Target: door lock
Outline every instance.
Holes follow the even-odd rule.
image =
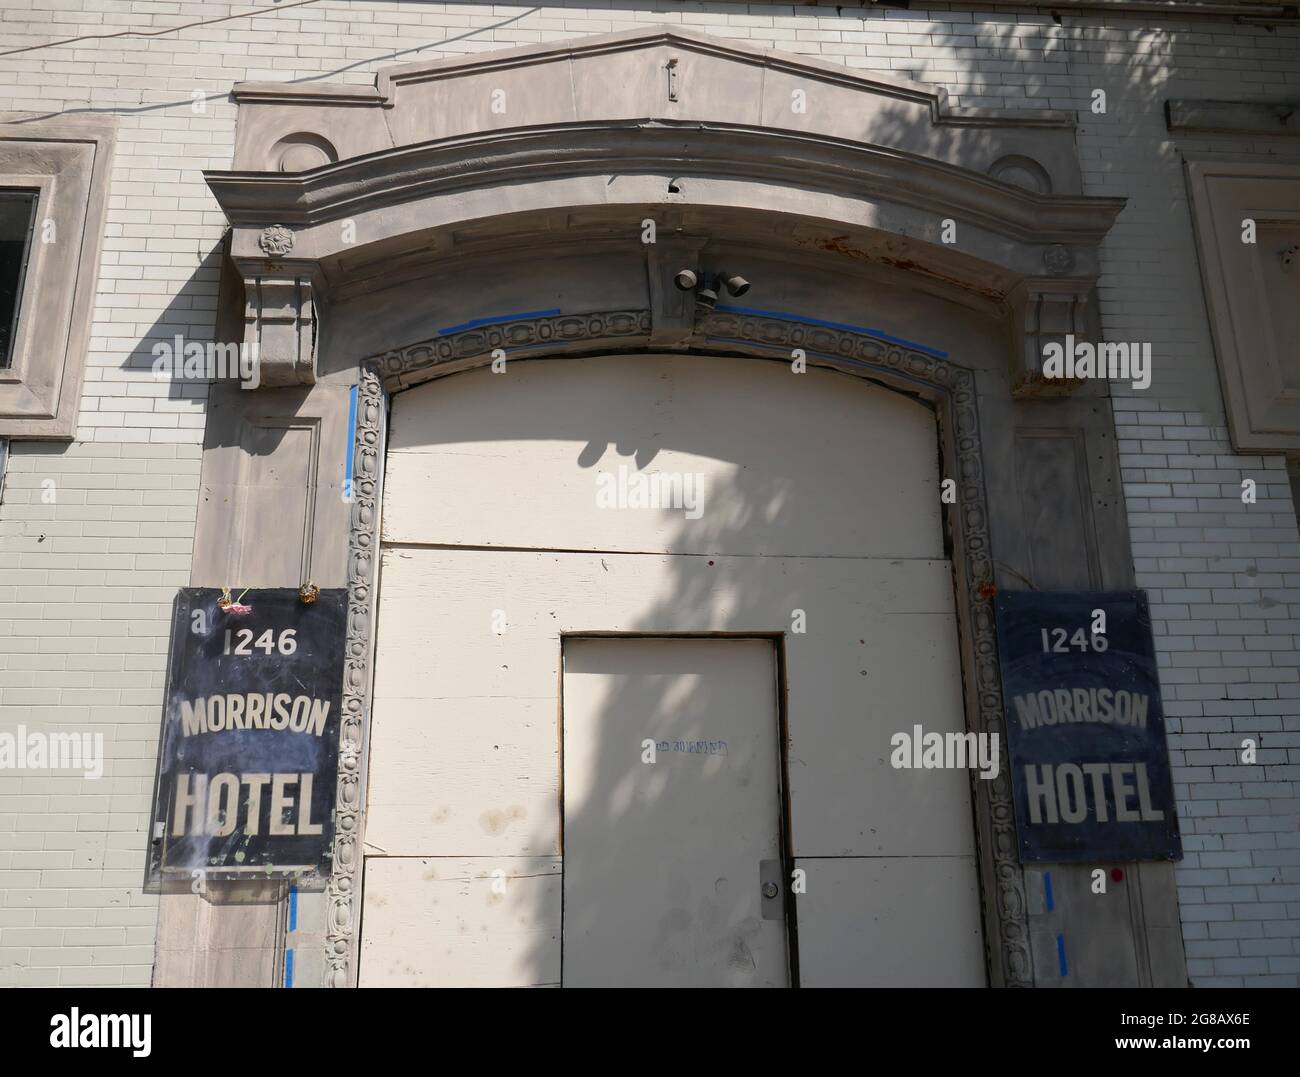
[[[784,878],[782,860],[761,860],[759,865],[760,901],[761,915],[763,919],[782,920],[785,914],[785,903],[782,883]]]

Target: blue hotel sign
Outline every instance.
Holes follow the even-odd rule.
[[[184,588],[174,604],[169,667],[146,882],[152,889],[165,877],[290,877],[307,887],[323,886],[330,869],[348,594],[345,589],[325,589],[308,605],[293,588],[255,590],[247,605],[221,606],[218,588]]]
[[[1056,593],[1026,591],[998,593],[995,605],[1019,850],[1022,862],[1076,862],[1179,859],[1182,854],[1174,801],[1148,607],[1144,592]]]

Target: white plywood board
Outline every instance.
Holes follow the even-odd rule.
[[[377,723],[372,736],[366,843],[368,851],[390,854],[541,856],[559,854],[557,702],[553,693],[546,699],[387,697],[382,704],[382,726]]]
[[[941,557],[943,553],[934,415],[923,404],[849,376],[817,369],[792,374],[790,364],[726,358],[633,356],[556,361],[511,360],[501,375],[484,368],[410,389],[394,398],[385,478],[384,539],[388,542],[543,549],[857,557]],[[680,478],[681,507],[636,507],[636,489],[655,475]],[[625,507],[603,507],[602,487]],[[689,490],[700,490],[699,500],[686,505]]]
[[[391,858],[370,856],[365,859],[359,986],[440,986],[507,987],[557,985],[560,977],[560,864],[557,858]]]
[[[567,554],[405,548],[385,551],[371,747],[369,842],[395,855],[539,854],[553,851],[558,840],[558,694],[562,633],[593,631],[667,633],[687,631],[788,632],[793,609],[805,610],[807,632],[786,635],[793,844],[800,855],[963,855],[974,852],[968,777],[965,771],[892,769],[890,737],[919,723],[925,731],[959,731],[964,722],[950,566],[943,561],[691,557]],[[502,635],[491,631],[494,608],[507,615]],[[513,821],[502,829],[482,822],[504,816]]]
[[[806,893],[797,897],[801,986],[819,987],[979,987],[987,985],[975,857],[805,858],[795,862],[806,874]]]
[[[759,864],[780,858],[779,752],[775,654],[770,640],[577,639],[566,642],[564,662],[564,981],[565,986],[786,986],[789,978],[784,921],[764,917]]]
[[[824,867],[824,890],[805,907],[829,939],[850,925],[860,946],[877,945],[872,923],[928,878],[885,876],[879,898],[855,905],[836,864],[967,864],[973,873],[973,829],[967,772],[895,770],[890,740],[898,732],[959,732],[964,724],[951,564],[943,558],[935,425],[931,412],[911,400],[830,372],[793,375],[785,364],[691,357],[629,357],[540,363],[512,361],[504,375],[471,371],[397,396],[387,468],[367,815],[367,877],[381,884],[366,900],[366,938],[373,923],[389,933],[389,975],[430,976],[435,952],[461,933],[466,898],[433,903],[420,895],[443,884],[402,874],[407,863],[556,857],[561,851],[561,655],[566,637],[595,633],[750,633],[782,636],[787,674],[789,792],[795,855]],[[688,506],[602,508],[598,474],[619,475],[623,495],[636,475],[700,476],[698,519]],[[520,960],[516,937],[507,931],[495,948],[490,930],[481,948],[455,960],[445,982],[463,982],[489,968],[485,982],[556,982],[560,973]],[[389,873],[400,913],[382,913]],[[640,739],[628,742],[626,766],[639,765]],[[973,890],[959,898],[973,917],[979,905]],[[916,909],[939,908],[927,895]]]

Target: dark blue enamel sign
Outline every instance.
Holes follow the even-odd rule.
[[[1020,860],[1024,862],[1073,862],[1178,859],[1182,854],[1170,772],[1149,613],[1144,592],[1106,593],[1003,592],[996,596],[995,605]]]
[[[154,886],[162,877],[191,877],[200,888],[205,877],[293,877],[306,886],[321,885],[327,877],[336,784],[347,596],[343,589],[321,591],[313,603],[304,603],[294,588],[255,590],[242,598],[248,609],[220,607],[221,590],[189,587],[179,593],[174,607],[168,681],[155,792],[147,883]]]

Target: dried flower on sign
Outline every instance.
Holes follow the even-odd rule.
[[[225,613],[238,615],[252,612],[252,606],[244,604],[238,600],[232,598],[230,587],[223,587],[222,593],[216,605]],[[238,598],[242,599],[247,592],[247,587]]]

